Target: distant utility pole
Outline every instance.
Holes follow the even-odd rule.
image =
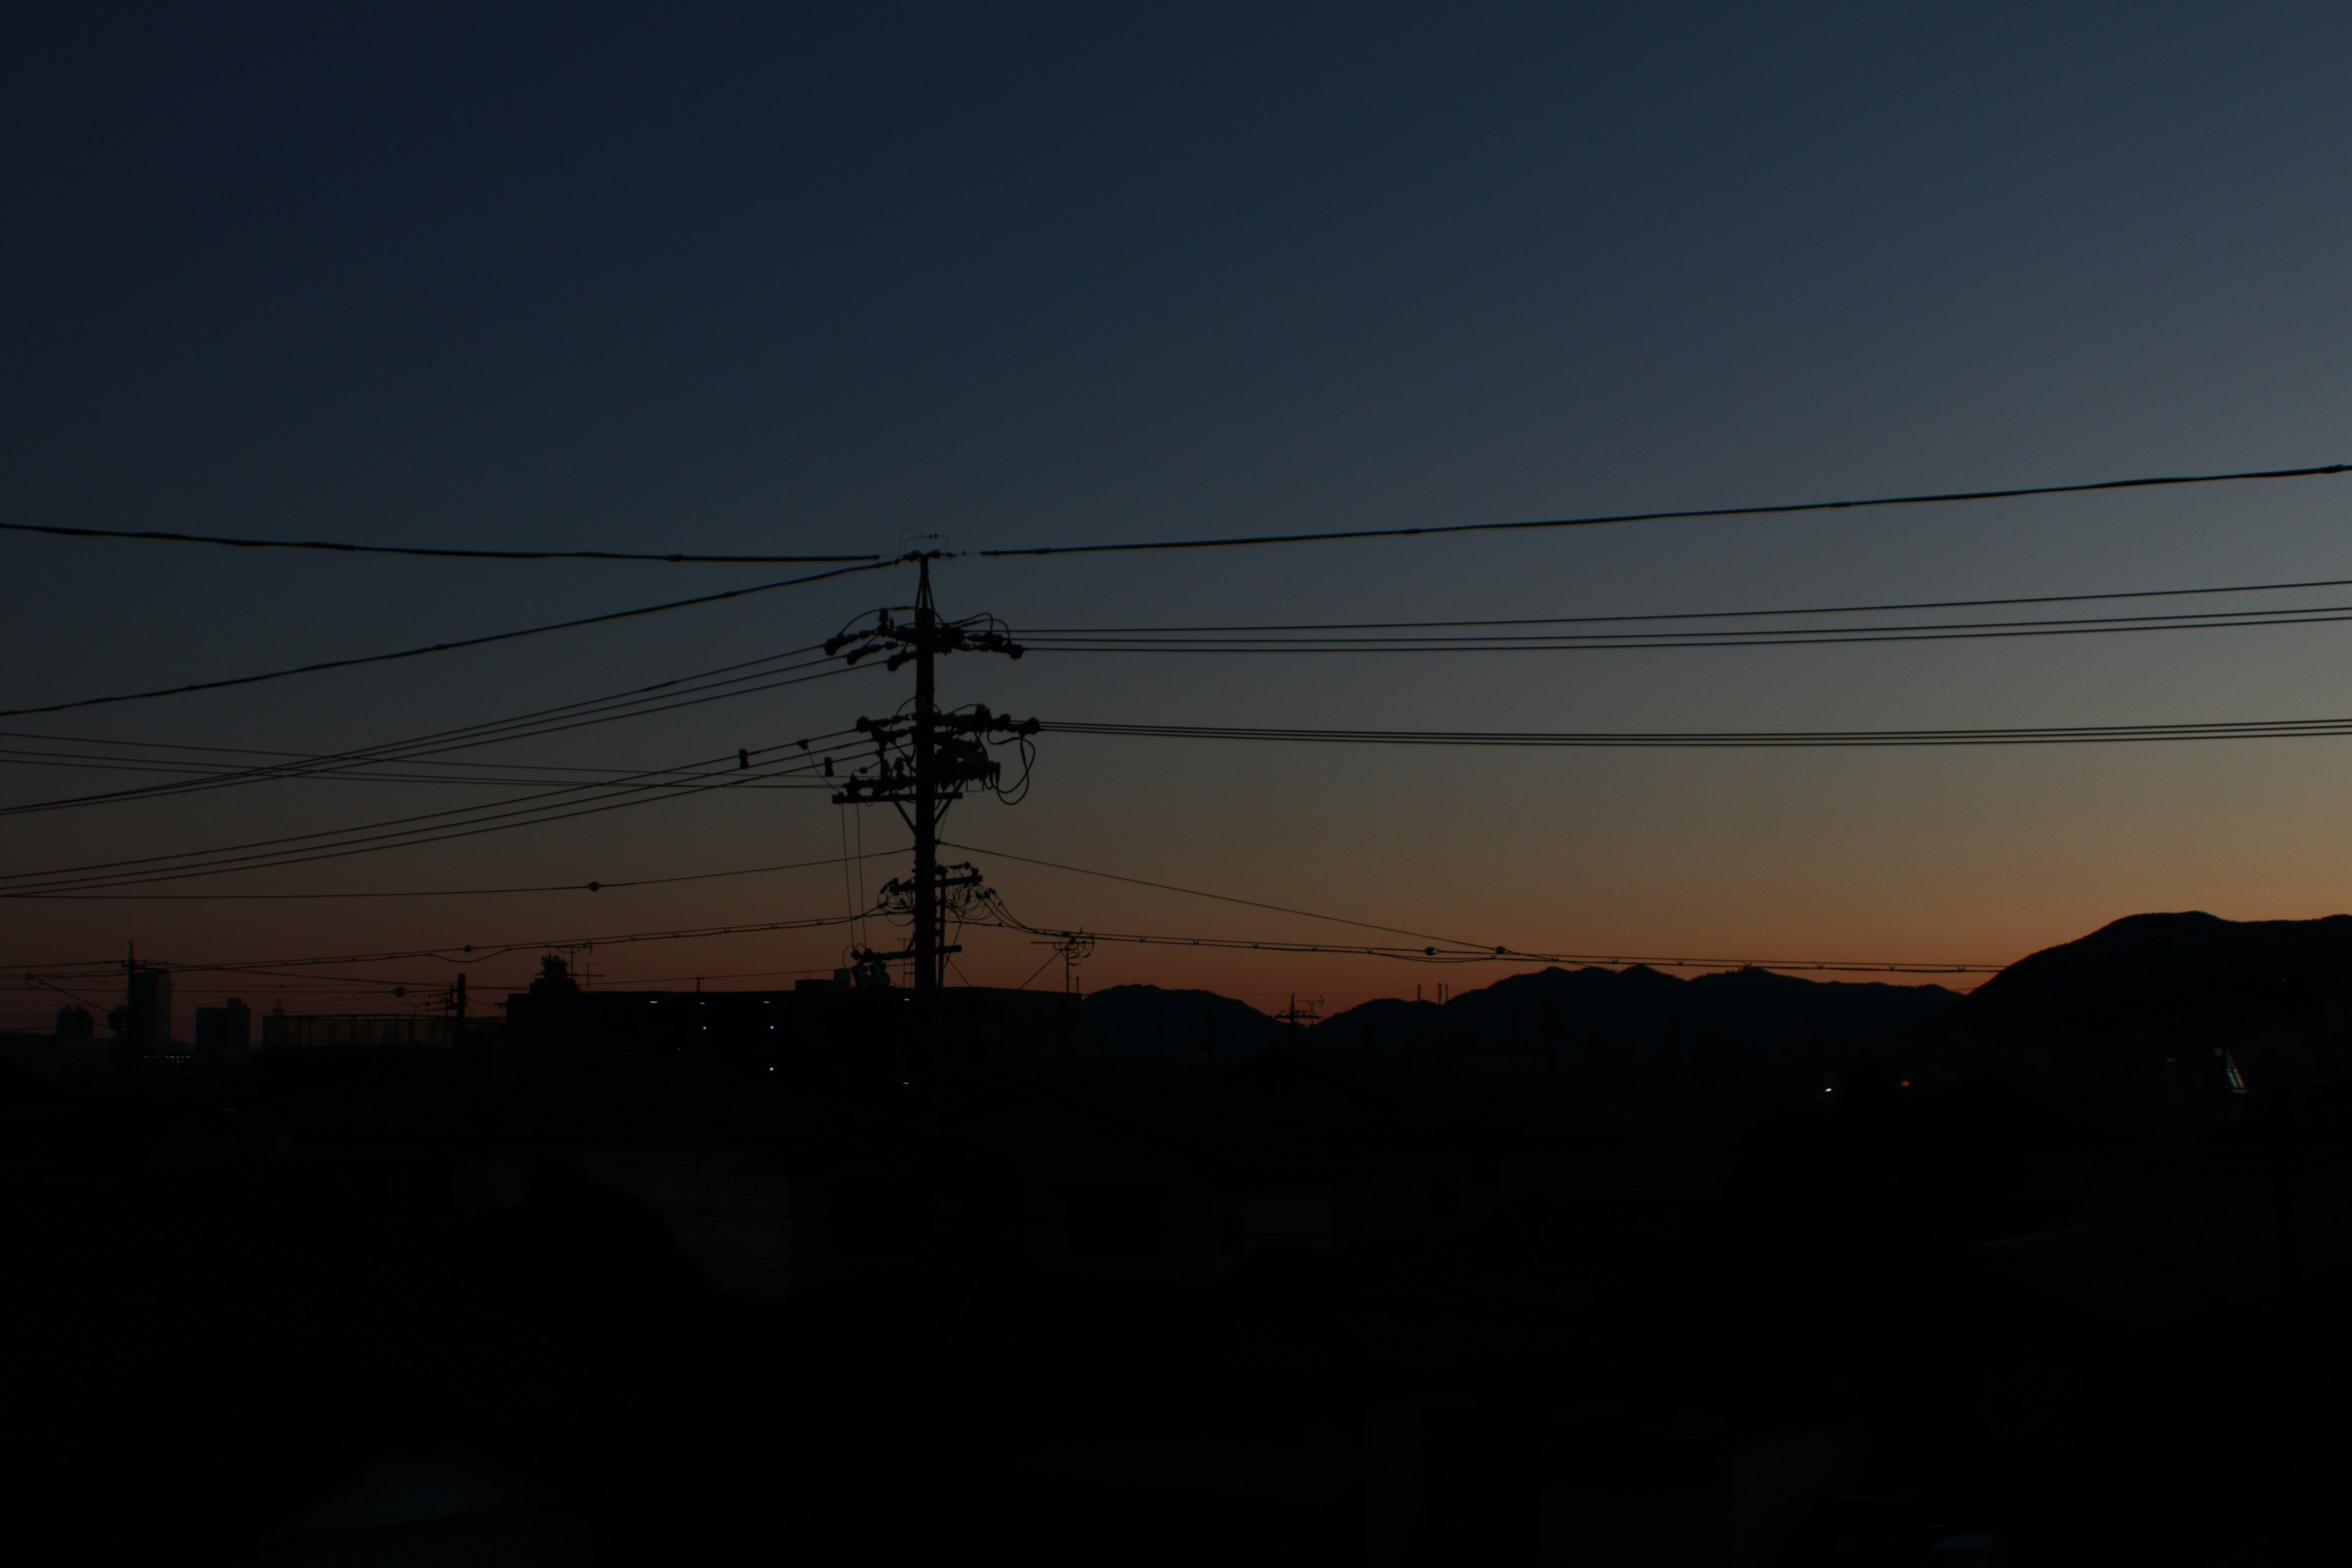
[[[1076,966],[1093,953],[1095,943],[1092,937],[1080,932],[1064,932],[1053,942],[1054,947],[1065,963],[1065,994],[1074,994],[1077,989],[1075,979]]]
[[[897,808],[914,837],[914,870],[910,882],[887,884],[884,897],[908,899],[912,918],[911,942],[903,952],[878,956],[911,959],[914,988],[929,992],[943,984],[945,960],[958,949],[946,942],[947,894],[976,890],[982,879],[970,866],[942,868],[938,864],[938,830],[947,808],[971,785],[1002,792],[1002,766],[988,755],[987,742],[1011,740],[1025,746],[1040,727],[1034,719],[1017,721],[980,706],[941,713],[936,703],[935,660],[955,651],[985,651],[1019,658],[1024,651],[991,616],[944,622],[934,606],[929,568],[939,551],[914,554],[920,574],[912,623],[896,621],[889,611],[878,612],[872,626],[843,633],[826,641],[825,651],[853,663],[887,649],[887,668],[915,664],[916,688],[912,710],[885,720],[858,719],[856,728],[877,744],[876,760],[846,779],[835,804],[889,803]]]

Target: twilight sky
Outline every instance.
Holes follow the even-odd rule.
[[[2350,456],[2352,18],[2341,6],[1252,8],[100,7],[13,9],[0,37],[5,200],[0,521],[471,546],[761,552],[887,551],[935,532],[951,548],[1481,521],[2334,462]],[[981,847],[1530,950],[1999,963],[2144,909],[2307,917],[2347,908],[2346,740],[2148,747],[1778,752],[1400,752],[1046,736],[1025,805],[961,804],[949,837]],[[941,606],[1028,626],[1678,612],[2352,577],[2352,478],[1977,507],[1206,553],[943,563]],[[1064,720],[1527,730],[1860,728],[2343,716],[2348,626],[1842,647],[1352,658],[1060,654],[948,662],[942,698]],[[392,649],[770,580],[781,568],[404,561],[2,536],[10,621],[0,706],[14,708]],[[322,752],[524,712],[803,646],[913,588],[902,572],[373,668],[0,723],[14,733]],[[187,963],[563,938],[842,912],[842,868],[630,889],[428,898],[0,900],[0,965],[150,955]],[[844,819],[821,792],[738,792],[156,892],[369,892],[633,879],[840,856]],[[230,844],[499,797],[495,786],[316,781],[0,818],[0,871],[34,870]],[[905,679],[872,671],[466,755],[478,761],[656,767],[834,729],[897,705]],[[1294,992],[1330,1005],[1498,976],[1349,957],[1104,948],[1083,979],[1208,985],[1271,1007]],[[980,858],[1017,913],[1053,927],[1351,941],[1332,927]],[[604,976],[764,986],[838,961],[839,931],[601,949]],[[1018,984],[1046,955],[1020,936],[980,933],[958,963],[973,983]],[[142,781],[0,758],[10,803]],[[287,983],[289,1011],[383,1005],[312,981]],[[231,989],[268,1001],[277,983],[185,981],[181,1005]],[[47,1015],[54,993],[12,988],[0,1026]],[[536,948],[471,972],[493,994],[528,971]],[[331,970],[438,985],[448,964]],[[869,850],[905,839],[871,813]]]

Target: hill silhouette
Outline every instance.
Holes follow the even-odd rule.
[[[1390,999],[1370,1001],[1315,1026],[1304,1037],[1310,1045],[1368,1057],[1443,1052],[1465,1058],[1553,1054],[1561,1063],[1639,1063],[1673,1059],[1728,1067],[1780,1062],[1802,1052],[1839,1053],[1893,1043],[1940,1021],[1961,999],[1945,987],[1809,980],[1755,969],[1681,979],[1643,965],[1623,970],[1553,968],[1512,976],[1441,1004]],[[1108,1056],[1129,1059],[1225,1066],[1260,1054],[1284,1038],[1284,1026],[1245,1004],[1212,993],[1130,984],[1088,997],[1087,1018]]]
[[[1438,1004],[1374,1001],[1327,1020],[1313,1032],[1314,1041],[1338,1048],[1378,1052],[1440,1050],[1513,1054],[1551,1051],[1569,1062],[1628,1064],[1671,1058],[1719,1066],[1756,1065],[1814,1048],[1833,1054],[1895,1042],[1938,1020],[1960,1001],[1958,994],[1939,986],[1814,981],[1754,968],[1680,979],[1643,965],[1623,970],[1553,968],[1518,974]]]
[[[1883,1047],[1956,1044],[2072,1052],[2097,1050],[2164,1054],[2261,1038],[2267,1052],[2305,1051],[2352,1037],[2352,915],[2246,922],[2193,911],[2132,915],[2019,961],[1967,995],[1940,986],[1819,980],[1757,968],[1680,978],[1647,967],[1552,969],[1514,974],[1444,1002],[1374,999],[1307,1029],[1307,1043],[1343,1054],[1583,1067],[1681,1067],[1714,1069],[1843,1068]],[[1244,1003],[1212,993],[1131,984],[1087,998],[1088,1023],[1112,1058],[1227,1067],[1266,1051],[1286,1037],[1284,1025]]]
[[[2120,919],[2080,939],[2034,953],[2006,969],[1969,995],[1952,1020],[1985,1043],[2044,1047],[2152,1047],[2245,1037],[2282,1027],[2297,1032],[2339,1026],[2352,994],[2352,916],[2240,922],[2200,911],[2139,914]]]
[[[1108,1055],[1115,1058],[1200,1066],[1230,1066],[1259,1056],[1280,1039],[1283,1026],[1247,1004],[1205,990],[1171,990],[1149,984],[1114,986],[1085,998],[1086,1021]]]

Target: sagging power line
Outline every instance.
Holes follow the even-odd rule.
[[[315,662],[249,675],[0,710],[0,718],[26,717],[256,685],[295,677],[409,659],[635,618],[745,597],[875,570],[896,563],[885,561],[840,567],[835,570],[623,610],[378,654]]]
[[[408,771],[355,768],[284,773],[283,779],[313,782],[390,783],[473,786],[532,787],[573,782],[585,785],[620,782],[624,769],[520,763],[498,764],[425,762],[409,765]],[[0,748],[0,764],[87,771],[163,774],[185,781],[252,782],[247,766],[184,761],[131,759],[101,753],[42,752],[18,748]],[[113,795],[37,803],[1,810],[12,813],[110,802],[125,796]]]
[[[514,953],[640,944],[838,926],[847,923],[847,916],[834,915],[552,940],[505,941],[298,958],[173,963],[174,972],[264,973],[316,968],[320,965],[436,960],[447,963],[481,963]],[[11,966],[5,972],[50,979],[100,978],[121,971],[121,959]],[[307,976],[369,983],[366,977]]]
[[[2352,735],[2352,718],[2310,720],[1930,730],[1739,731],[1505,731],[1374,730],[1180,725],[1041,721],[1044,731],[1076,735],[1270,742],[1518,748],[1708,748],[1919,747],[1979,745],[2038,745],[2311,739]]]
[[[1639,613],[1539,617],[1491,617],[1476,619],[1246,624],[1049,626],[1023,631],[1025,637],[1070,637],[1095,634],[1252,633],[1429,629],[1523,626],[1575,626],[1899,613],[1936,610],[1978,609],[2219,595],[2252,595],[2352,587],[2352,578],[2134,590],[2112,590],[2075,594],[1888,602],[1773,608]]]
[[[1028,934],[1050,944],[1082,935],[1087,942],[1226,951],[1364,956],[1413,963],[1454,964],[1507,963],[1623,968],[1635,966],[1722,971],[1746,969],[1917,974],[1993,973],[2008,967],[2000,963],[1922,963],[1901,961],[1802,960],[1759,958],[1706,958],[1667,955],[1584,954],[1500,949],[1490,950],[1289,942],[1276,940],[1057,930],[1019,922],[983,919],[973,921]]]
[[[1486,951],[1486,945],[1418,931],[1204,890],[1112,872],[942,840],[943,846],[1002,859],[1120,883],[1283,914],[1414,938],[1418,941],[1440,942],[1451,947]]]
[[[1743,968],[1913,973],[1993,973],[2006,965],[1947,962],[1703,958],[1651,954],[1560,953],[1474,942],[1371,921],[961,844],[948,847],[1042,868],[1277,913],[1415,938],[1423,945],[1293,942],[1261,939],[1103,932],[1081,927],[1056,929],[1015,919],[997,901],[984,923],[1027,933],[1050,945],[1076,946],[1096,942],[1371,956],[1409,962],[1450,963],[1510,962],[1719,970]]]
[[[2296,468],[2193,475],[2158,476],[2052,485],[1893,495],[1864,499],[1633,511],[1540,520],[1311,531],[1140,542],[1108,542],[985,549],[971,552],[984,558],[1179,551],[1576,529],[1659,521],[1792,515],[1838,510],[1943,505],[2137,489],[2323,477],[2352,472],[2352,465],[2336,463]]]
[[[844,856],[830,856],[825,858],[657,877],[620,879],[594,879],[560,883],[448,889],[252,892],[76,892],[12,895],[16,897],[73,900],[209,901],[293,901],[331,900],[392,900],[614,891],[772,874],[822,868],[831,869],[844,865]],[[896,851],[872,851],[850,857],[859,860],[895,856]]]
[[[520,715],[334,753],[261,753],[285,758],[211,777],[0,807],[2,816],[145,800],[259,783],[328,776],[365,765],[410,761],[593,727],[779,689],[850,673],[820,658],[777,667],[774,661],[785,654],[704,672],[704,676],[762,666],[750,673],[709,680],[701,676],[684,677],[607,697],[590,699]],[[145,743],[111,741],[93,743],[125,747]]]
[[[336,553],[507,562],[586,561],[594,562],[712,564],[803,564],[886,562],[893,558],[877,554],[715,554],[670,552],[618,552],[583,549],[537,551],[376,544],[310,540],[289,540],[205,534],[163,530],[124,530],[0,521],[0,531],[81,539],[207,545],[250,550],[291,550]]]
[[[933,559],[966,554],[992,558],[1204,549],[1580,528],[1636,523],[1948,504],[2332,476],[2352,471],[2352,465],[2336,463],[2273,469],[2140,477],[2049,485],[1901,494],[1859,499],[1655,510],[1536,520],[1276,532],[1189,539],[986,548],[971,552],[931,551]],[[761,564],[854,563],[852,569],[893,564],[908,557],[878,554],[782,555],[583,550],[532,551],[289,540],[205,534],[163,530],[116,530],[63,525],[0,522],[0,531],[100,540],[490,561],[593,561],[674,563]]]
[[[808,758],[747,768],[740,752],[682,768],[667,769],[650,782],[571,785],[513,799],[202,850],[0,876],[0,898],[96,889],[299,864],[474,837],[726,789],[794,773],[815,774],[824,759]],[[799,749],[794,742],[762,750]]]
[[[2268,610],[1874,626],[1815,625],[1712,631],[1689,627],[1636,632],[1358,631],[1347,634],[1303,629],[1254,633],[1226,631],[1057,634],[1024,634],[1038,651],[1134,654],[1385,654],[1599,652],[1933,642],[2280,627],[2352,622],[2352,605]],[[1558,625],[1561,622],[1457,622],[1465,627]],[[1405,623],[1413,626],[1442,626],[1445,623]]]

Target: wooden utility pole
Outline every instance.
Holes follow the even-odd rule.
[[[920,560],[913,645],[917,690],[910,741],[913,763],[914,905],[913,963],[915,989],[923,992],[940,985],[946,953],[937,881],[937,831],[940,818],[936,736],[935,662],[938,621],[930,581],[930,562],[928,554]]]
[[[930,563],[939,552],[910,554],[920,574],[912,624],[895,621],[889,611],[877,612],[872,623],[828,639],[826,651],[853,662],[887,651],[887,668],[915,666],[916,688],[912,711],[884,720],[860,719],[856,728],[877,747],[874,762],[845,779],[835,804],[890,804],[898,809],[913,837],[914,871],[909,883],[891,882],[884,889],[886,902],[910,914],[913,931],[904,952],[866,957],[909,959],[916,990],[935,992],[943,984],[946,957],[955,950],[946,942],[947,891],[980,888],[980,875],[967,865],[942,870],[938,862],[938,832],[946,810],[969,786],[999,789],[1002,769],[987,753],[987,742],[1025,742],[1038,731],[1037,721],[1015,721],[978,705],[942,715],[937,705],[936,659],[955,651],[986,651],[1018,658],[1024,650],[989,616],[944,622],[937,613],[930,579]]]

